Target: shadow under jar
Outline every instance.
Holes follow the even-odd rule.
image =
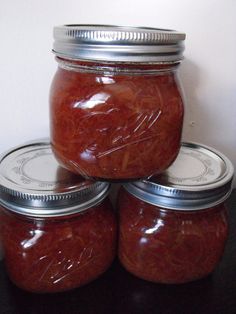
[[[120,181],[139,179],[163,172],[175,159],[179,151],[181,138],[184,109],[182,95],[176,71],[182,58],[183,46],[185,34],[167,30],[143,28],[132,28],[111,26],[68,25],[54,28],[54,51],[58,64],[58,68],[52,83],[50,95],[50,108],[51,142],[54,154],[62,166],[85,177],[101,180]]]
[[[49,143],[34,143],[17,148],[4,155],[0,162],[0,212],[1,234],[5,264],[9,277],[17,286],[30,292],[45,293],[59,292],[79,287],[95,279],[107,270],[114,258],[116,249],[116,220],[109,200],[107,196],[110,184],[103,182],[92,183],[72,174],[59,166],[53,155]]]
[[[227,158],[218,152],[202,145],[190,143],[184,143],[176,160],[166,172],[160,176],[147,181],[142,181],[125,184],[121,190],[119,196],[120,225],[119,236],[119,258],[124,267],[136,276],[149,281],[168,284],[178,284],[193,281],[206,276],[212,272],[217,265],[223,253],[228,233],[228,216],[225,201],[230,193],[233,174],[233,166]]]

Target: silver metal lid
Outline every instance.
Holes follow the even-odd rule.
[[[214,206],[224,201],[230,195],[234,169],[231,161],[225,156],[212,148],[195,143],[182,143],[182,147],[178,156],[174,163],[161,175],[148,180],[138,181],[131,183],[124,184],[125,189],[133,195],[146,202],[160,207],[178,210],[195,210],[207,208]]]
[[[13,149],[2,155],[0,159],[0,204],[10,210],[24,215],[38,217],[53,217],[73,214],[87,209],[99,203],[107,196],[110,185],[104,182],[92,182],[84,179],[60,167],[53,155],[49,142],[33,142]]]
[[[139,62],[144,63],[155,62],[175,62],[180,61],[183,57],[185,34],[171,30],[140,27],[127,27],[107,25],[64,25],[54,27],[54,40],[53,50],[57,56],[73,59],[87,60],[91,61],[120,62]]]

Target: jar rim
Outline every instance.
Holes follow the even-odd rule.
[[[67,25],[55,26],[53,32],[54,39],[53,52],[60,57],[94,61],[103,61],[144,63],[177,62],[183,59],[184,42],[186,34],[172,30],[156,28],[107,25],[69,24]]]
[[[0,156],[0,204],[9,210],[26,216],[43,217],[54,217],[74,214],[90,208],[101,202],[109,194],[110,184],[106,182],[93,182],[80,177],[61,167],[56,160],[54,156],[48,139],[43,139],[29,142],[23,145],[11,149]]]
[[[231,192],[234,169],[230,160],[224,155],[216,150],[205,145],[189,142],[191,143],[182,143],[179,155],[176,160],[162,175],[145,180],[124,184],[124,188],[130,193],[136,197],[148,203],[165,208],[176,210],[196,210],[205,209],[220,204],[228,198]]]

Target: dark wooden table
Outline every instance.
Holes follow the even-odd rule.
[[[150,283],[139,279],[131,275],[122,268],[117,260],[113,264],[111,268],[99,279],[81,288],[69,292],[50,295],[40,295],[32,294],[22,291],[14,286],[8,279],[4,267],[3,262],[0,262],[0,314],[69,314],[161,314],[190,314],[194,313],[199,314],[209,313],[220,314],[236,314],[236,191],[234,191],[228,201],[230,213],[230,233],[223,259],[213,274],[206,278],[192,283],[181,285],[162,285]]]

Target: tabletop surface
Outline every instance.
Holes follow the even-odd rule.
[[[25,292],[15,287],[8,279],[4,267],[4,263],[0,261],[0,314],[55,314],[135,314],[190,314],[194,313],[199,314],[209,313],[220,314],[236,314],[236,203],[236,190],[234,190],[228,202],[230,215],[230,232],[223,258],[214,273],[206,278],[201,280],[186,284],[178,285],[165,285],[152,283],[136,278],[123,269],[116,259],[111,268],[102,276],[93,282],[83,287],[71,291],[58,294],[41,295]]]

